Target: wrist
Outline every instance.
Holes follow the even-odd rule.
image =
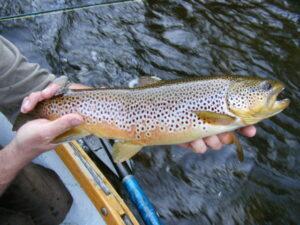
[[[24,151],[20,150],[15,140],[14,140],[11,142],[0,151],[0,195],[2,194],[7,187],[12,181],[21,169],[29,163],[31,162],[35,155],[31,154],[26,154]]]
[[[1,171],[2,169],[2,173],[6,174],[10,174],[13,176],[27,164],[31,161],[30,158],[22,153],[23,152],[19,150],[14,140],[4,147],[5,148],[1,151],[1,155],[0,159],[4,161],[1,162],[2,166]],[[3,179],[5,183],[6,181],[5,180],[1,175],[1,179]],[[8,178],[10,177],[9,175]]]
[[[12,140],[7,147],[8,147],[11,154],[15,155],[16,158],[20,158],[26,160],[30,160],[30,161],[36,157],[40,154],[39,152],[34,150],[32,147],[25,144],[20,144],[16,138]]]

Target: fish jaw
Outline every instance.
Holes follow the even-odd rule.
[[[249,125],[255,124],[263,120],[273,116],[279,113],[288,107],[290,103],[290,100],[286,98],[287,99],[278,100],[278,96],[285,88],[284,83],[277,81],[268,81],[271,87],[266,94],[256,98],[258,99],[251,102],[255,102],[248,107],[246,109],[240,108],[229,107],[230,112],[234,114],[235,116],[239,118],[244,122],[244,126]]]
[[[268,100],[267,108],[269,108],[269,113],[265,113],[269,116],[267,117],[270,117],[279,113],[288,107],[290,103],[290,99],[284,98],[286,99],[278,100],[277,101],[278,96],[285,88],[284,84],[280,83],[282,82],[277,82],[274,86],[271,94]]]
[[[258,112],[256,113],[255,117],[257,117],[258,121],[271,117],[281,112],[289,106],[290,102],[290,100],[286,98],[287,99],[278,100],[278,96],[285,88],[284,84],[280,82],[277,81],[273,83],[273,87],[271,92],[269,96],[268,97],[265,107],[261,107],[263,108]]]

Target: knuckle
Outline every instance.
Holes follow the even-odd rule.
[[[30,99],[32,99],[36,97],[37,95],[37,93],[36,92],[32,92],[29,96]]]
[[[47,139],[47,135],[48,137],[47,132],[38,132],[36,135],[36,139],[40,141],[38,142],[44,143]]]
[[[73,119],[69,117],[68,117],[64,119],[64,124],[63,122],[64,127],[67,127],[65,128],[70,127],[72,126]]]
[[[57,122],[59,123],[62,130],[65,130],[72,127],[72,118],[66,117],[67,116],[63,117]]]
[[[42,134],[41,139],[43,142],[44,143],[50,143],[55,135],[53,132],[46,131]]]
[[[33,94],[33,98],[37,100],[39,100],[39,99],[41,96],[42,95],[41,92],[34,92]]]

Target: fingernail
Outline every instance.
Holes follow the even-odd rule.
[[[21,107],[21,111],[24,112],[29,108],[30,104],[30,102],[28,98],[25,98]]]
[[[42,89],[42,93],[47,95],[48,94],[49,94],[51,90],[50,89],[48,86],[47,89],[46,87],[43,91]]]

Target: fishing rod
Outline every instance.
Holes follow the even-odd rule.
[[[154,207],[145,193],[135,177],[130,173],[130,170],[126,162],[124,163],[115,163],[112,157],[112,152],[110,151],[111,147],[110,142],[109,144],[107,140],[101,139],[100,139],[108,156],[109,157],[122,181],[122,183],[128,194],[130,199],[134,204],[138,210],[143,220],[146,225],[162,225],[162,224]],[[109,148],[110,145],[110,150]]]
[[[88,9],[97,7],[102,6],[107,6],[116,5],[134,2],[140,2],[143,0],[124,0],[120,1],[114,1],[102,3],[87,4],[87,5],[80,6],[76,6],[64,8],[55,9],[42,11],[37,12],[27,13],[9,16],[0,17],[0,22],[5,21],[21,19],[25,19],[32,18],[39,16],[46,15],[50,15],[62,13],[67,12],[72,12],[80,10]]]

